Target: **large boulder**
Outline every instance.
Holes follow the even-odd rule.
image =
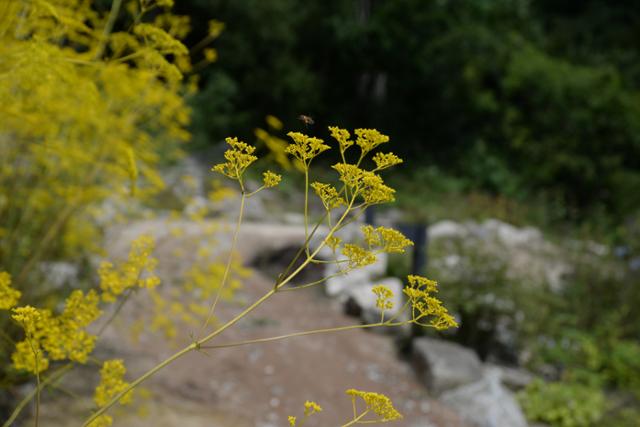
[[[412,363],[420,379],[433,394],[440,394],[451,389],[475,382],[481,379],[483,370],[481,361],[472,350],[451,342],[425,337],[414,339],[412,347]]]
[[[527,422],[513,394],[507,388],[502,385],[499,373],[494,370],[487,370],[481,380],[444,393],[441,397],[441,401],[451,407],[466,421],[478,427],[527,427]]]

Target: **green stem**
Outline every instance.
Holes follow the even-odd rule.
[[[234,347],[259,343],[271,342],[296,337],[312,335],[335,332],[339,332],[360,329],[366,329],[378,327],[391,327],[404,325],[406,322],[391,323],[387,321],[388,322],[380,322],[371,324],[359,325],[350,325],[339,327],[318,329],[287,334],[271,337],[254,339],[216,345],[206,346],[200,346],[204,349],[214,349]]]
[[[227,280],[236,246],[240,228],[242,222],[246,199],[246,195],[243,190],[242,194],[238,216],[227,261],[221,282],[204,324],[201,328],[200,333],[202,333],[206,328],[214,315],[215,309]]]
[[[56,381],[73,368],[73,363],[68,364],[63,366],[56,371],[50,375],[40,383],[39,387],[34,388],[31,392],[24,397],[16,407],[9,418],[2,425],[2,427],[7,427],[11,426],[21,412],[26,406],[36,395],[40,390],[46,387],[51,383]]]
[[[95,53],[94,58],[96,60],[100,59],[103,54],[106,47],[107,42],[108,38],[112,31],[116,20],[119,14],[122,3],[122,0],[113,0],[112,6],[104,29],[102,35],[100,42]]]
[[[369,413],[369,410],[368,409],[365,411],[357,417],[352,420],[346,424],[345,424],[340,427],[348,427],[356,424]]]

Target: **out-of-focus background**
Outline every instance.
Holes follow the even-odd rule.
[[[130,241],[145,232],[156,237],[160,276],[169,299],[184,298],[182,290],[210,293],[207,282],[221,275],[219,260],[228,244],[238,201],[237,189],[208,170],[222,158],[225,136],[236,136],[258,148],[260,170],[268,167],[284,174],[282,186],[250,200],[234,269],[234,283],[218,316],[223,320],[260,295],[287,264],[304,239],[301,174],[282,152],[290,129],[331,140],[326,126],[377,129],[392,138],[388,148],[406,161],[384,177],[397,191],[395,203],[371,211],[367,222],[398,227],[417,243],[406,257],[386,256],[362,273],[334,279],[318,290],[287,294],[242,323],[225,338],[231,341],[372,320],[377,314],[368,290],[379,281],[401,290],[400,278],[415,272],[439,281],[439,296],[461,325],[458,329],[438,333],[413,327],[382,333],[358,331],[192,355],[154,379],[135,410],[116,413],[116,425],[253,426],[286,426],[286,416],[301,412],[304,400],[315,400],[326,409],[307,425],[335,425],[349,416],[351,402],[341,391],[353,387],[386,393],[406,417],[397,426],[561,427],[640,426],[640,3],[626,0],[329,0],[309,3],[292,0],[179,0],[173,11],[189,17],[192,28],[185,45],[198,52],[215,19],[224,25],[208,53],[210,63],[195,65],[197,90],[184,95],[191,109],[190,138],[180,159],[160,149],[162,189],[145,201],[100,197],[90,216],[69,214],[71,233],[62,234],[60,246],[38,256],[36,278],[57,293],[95,282],[95,258],[125,259]],[[191,337],[171,323],[193,307],[133,299],[106,331],[95,353],[101,357],[123,357],[132,373],[142,373]],[[43,425],[67,425],[91,405],[91,391],[97,379],[95,369],[81,368],[54,393],[43,395]],[[48,231],[46,220],[27,242],[11,229],[25,226],[19,217],[1,216],[0,269],[17,275],[29,261],[28,248]],[[6,368],[1,391],[3,418],[30,387],[27,378]],[[334,158],[329,154],[314,161],[313,175],[328,178]],[[321,276],[322,270],[309,271],[306,282]],[[52,296],[35,293],[35,300],[51,302]],[[8,197],[12,182],[7,174],[3,190]],[[10,350],[3,349],[3,363],[9,363]],[[152,319],[141,320],[140,312],[152,313]],[[358,224],[344,234],[357,236]]]

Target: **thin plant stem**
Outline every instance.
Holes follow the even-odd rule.
[[[206,329],[214,314],[218,302],[227,280],[236,246],[240,228],[242,222],[246,199],[246,195],[243,190],[240,205],[239,212],[232,240],[232,242],[225,268],[221,282],[204,324],[201,328],[200,334]]]
[[[69,363],[61,367],[46,378],[42,381],[40,383],[39,387],[34,388],[31,392],[24,397],[16,407],[10,416],[2,425],[2,427],[7,427],[11,426],[18,416],[30,401],[35,397],[39,390],[43,389],[53,382],[57,381],[60,378],[75,366],[71,363]]]
[[[235,347],[259,343],[264,343],[277,341],[295,337],[306,336],[326,333],[337,332],[360,329],[368,329],[378,327],[392,327],[404,325],[407,322],[388,323],[390,322],[379,322],[375,323],[362,325],[350,325],[338,327],[317,329],[292,333],[271,337],[254,339],[216,345],[202,346],[199,348],[208,349],[215,349]]]
[[[104,28],[101,39],[95,54],[94,57],[95,60],[99,60],[103,54],[106,47],[107,42],[108,38],[112,31],[116,20],[120,12],[121,4],[122,6],[122,0],[113,0],[111,10]]]
[[[365,411],[357,417],[352,420],[346,424],[345,424],[340,427],[348,427],[354,425],[358,423],[368,414],[370,410],[366,409],[368,410]]]
[[[309,226],[308,209],[309,177],[309,171],[307,166],[305,169],[305,188],[304,193],[305,191],[304,208],[304,219],[305,237],[305,241],[308,241],[308,230]],[[308,245],[305,245],[305,251],[308,257],[309,253],[309,249]]]

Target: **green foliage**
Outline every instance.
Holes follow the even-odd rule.
[[[205,33],[205,20],[214,17],[226,23],[228,30],[220,39],[219,50],[222,62],[203,75],[201,94],[192,100],[195,107],[194,131],[200,142],[218,141],[231,132],[241,134],[261,123],[265,114],[274,113],[291,129],[298,114],[311,114],[320,125],[335,123],[375,125],[406,142],[398,153],[414,161],[410,168],[436,165],[447,173],[466,180],[471,188],[512,198],[565,203],[564,217],[583,219],[596,214],[618,218],[640,207],[640,197],[634,189],[640,185],[640,109],[638,101],[640,73],[635,22],[640,22],[640,7],[630,2],[612,4],[598,0],[576,3],[542,1],[442,1],[402,0],[390,2],[357,2],[341,0],[301,4],[293,0],[262,1],[186,0],[179,7],[192,16],[197,33]]]
[[[605,408],[605,398],[600,390],[578,384],[561,382],[547,383],[537,379],[529,385],[525,391],[519,395],[519,401],[528,419],[548,423],[554,427],[586,427],[593,426],[603,415]]]

